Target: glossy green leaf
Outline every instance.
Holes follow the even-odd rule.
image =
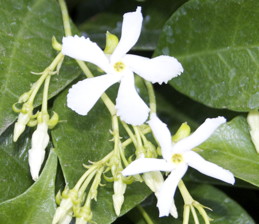
[[[37,182],[30,187],[27,191],[17,197],[4,202],[0,204],[0,223],[4,223],[9,224],[13,223],[20,224],[30,223],[45,224],[51,224],[52,220],[55,210],[55,197],[54,193],[55,181],[57,162],[57,157],[53,150],[50,154],[44,169],[40,177]]]
[[[53,142],[62,168],[66,183],[72,188],[86,170],[82,165],[85,164],[89,164],[89,161],[97,161],[101,159],[113,149],[112,136],[109,131],[111,128],[111,116],[101,100],[100,99],[87,116],[80,116],[66,106],[66,98],[67,92],[63,92],[55,101],[54,106],[54,110],[58,112],[63,122],[58,125],[52,133]],[[100,188],[97,199],[97,203],[93,203],[93,221],[104,224],[113,222],[117,218],[114,212],[112,201],[113,189],[112,185],[103,180],[102,183],[106,185]],[[125,201],[121,213],[123,214],[134,207],[147,197],[150,192],[144,184],[136,183],[128,186],[125,196]],[[116,87],[112,86],[112,91]],[[115,95],[113,92],[111,95]]]
[[[258,38],[259,32],[258,28],[259,18],[258,16],[259,4],[258,0],[220,0],[216,1],[212,0],[190,0],[175,12],[165,25],[158,44],[156,55],[161,54],[165,54],[175,56],[183,65],[185,71],[182,75],[174,79],[170,82],[177,90],[198,101],[209,106],[217,108],[226,108],[237,111],[248,111],[252,109],[259,108],[259,72],[258,68],[259,64],[259,43]]]
[[[142,6],[142,12],[144,17],[142,30],[141,35],[139,40],[134,47],[134,50],[154,50],[156,46],[161,30],[164,24],[172,13],[182,4],[187,0],[180,0],[174,1],[168,0],[164,0],[162,5],[158,0],[153,0],[142,2],[123,0],[125,1],[114,1],[107,9],[102,12],[98,13],[91,18],[80,24],[79,29],[85,33],[93,40],[99,43],[103,48],[105,45],[105,35],[106,31],[110,32],[117,35],[118,37],[121,35],[122,15],[127,12],[136,10],[137,6]],[[86,16],[88,15],[82,12],[82,16]],[[89,8],[84,10],[89,10]],[[79,9],[82,11],[82,8]]]
[[[212,211],[207,210],[208,215],[213,219],[212,223],[219,224],[256,224],[253,220],[243,208],[237,203],[221,191],[209,185],[195,185],[189,188],[191,194],[194,199],[205,206],[211,208]],[[179,195],[177,195],[176,200],[176,205],[178,209],[179,218],[175,220],[172,216],[159,218],[158,215],[158,211],[156,207],[156,198],[147,198],[150,200],[143,203],[143,207],[150,217],[155,224],[168,224],[166,223],[182,224],[183,220],[183,202]],[[133,210],[135,211],[129,213],[129,217],[133,220],[135,224],[144,224],[146,223],[141,216],[137,210]],[[190,215],[190,220],[189,224],[194,224],[194,222],[191,213]],[[198,214],[199,219],[200,223],[204,223],[202,219]]]
[[[199,148],[203,150],[199,152],[204,158],[221,166],[231,171],[237,177],[254,185],[259,186],[259,154],[257,154],[253,144],[251,141],[249,132],[248,125],[245,118],[241,117],[237,117],[231,121],[226,124],[220,126],[214,134],[203,144]]]
[[[28,150],[30,146],[30,141],[32,133],[28,131],[25,132],[19,140],[15,143],[13,143],[13,133],[12,135],[13,129],[13,124],[0,136],[0,181],[1,185],[0,190],[0,203],[8,199],[15,197],[20,194],[24,192],[33,182],[30,174],[28,162]]]
[[[0,121],[0,134],[16,119],[17,115],[13,112],[11,107],[18,100],[19,96],[25,92],[29,91],[31,84],[37,80],[39,76],[31,74],[31,72],[42,72],[50,64],[57,54],[52,48],[51,41],[52,36],[56,37],[59,42],[64,34],[60,9],[57,1],[49,0],[26,0],[22,1],[10,0],[11,1],[0,0],[1,10],[1,20],[0,27],[1,31],[0,38]],[[78,72],[70,61],[66,60],[66,62],[58,75],[52,77],[50,88],[50,98],[59,92],[74,79],[78,76]],[[40,104],[40,97],[35,104],[35,106]]]

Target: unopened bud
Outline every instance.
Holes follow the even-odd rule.
[[[119,216],[121,209],[122,206],[124,201],[124,194],[126,190],[127,185],[123,182],[122,177],[123,176],[119,175],[118,180],[114,181],[114,186],[113,184],[114,192],[114,193],[112,197],[113,199],[113,203],[115,212],[117,216]]]
[[[35,182],[37,180],[39,176],[39,172],[42,164],[44,160],[45,154],[45,150],[48,144],[49,140],[48,129],[48,125],[45,123],[40,123],[37,125],[37,129],[34,132],[32,136],[32,147],[29,151],[29,160],[30,170],[32,177],[32,178]]]
[[[182,123],[182,124],[175,134],[172,138],[173,142],[177,142],[185,138],[190,135],[191,131],[190,126],[186,123]]]
[[[247,121],[250,127],[250,135],[253,143],[256,149],[257,153],[259,153],[259,112],[256,110],[249,112],[248,116],[247,117]]]
[[[112,34],[107,31],[106,34],[106,45],[104,51],[105,54],[112,54],[115,49],[117,46],[119,41],[118,40],[117,36],[113,34]]]
[[[68,213],[69,215],[72,209],[73,205],[73,204],[70,198],[66,198],[68,199],[63,199],[61,202],[60,206],[57,208],[53,219],[52,224],[57,224],[61,222],[63,220],[64,220]]]
[[[164,182],[164,179],[160,171],[155,171],[153,172],[149,172],[143,173],[143,176],[142,176],[146,185],[147,185],[156,195]]]
[[[24,132],[26,126],[30,119],[31,115],[30,113],[25,113],[25,114],[21,112],[18,117],[18,119],[16,123],[15,122],[14,130],[13,141],[16,142],[21,134]]]

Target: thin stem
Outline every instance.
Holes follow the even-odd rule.
[[[78,195],[81,196],[86,189],[88,185],[93,178],[96,174],[97,170],[97,167],[95,167],[96,169],[90,173],[84,181],[82,185],[79,190]]]
[[[66,4],[64,0],[59,0],[59,3],[61,10],[63,22],[65,34],[65,36],[72,36],[72,34],[69,20],[70,20]]]
[[[48,113],[47,109],[48,97],[48,92],[51,76],[52,75],[48,75],[45,81],[44,86],[43,96],[42,105],[42,110],[41,110],[43,114],[46,113],[46,114]]]
[[[137,208],[143,217],[147,224],[154,224],[154,223],[148,214],[144,209],[142,206],[138,205]]]
[[[129,125],[122,121],[121,122],[121,123],[128,134],[135,147],[136,149],[137,147],[137,141],[135,136],[129,127]]]
[[[178,187],[184,200],[184,203],[187,205],[191,205],[193,201],[194,201],[186,187],[183,181],[181,179],[179,183],[178,182]]]
[[[37,93],[42,84],[46,78],[57,66],[63,59],[63,57],[64,57],[62,53],[59,53],[52,62],[44,71],[40,78],[37,81],[33,87],[33,90],[31,95],[28,101],[28,103],[30,103],[32,104]]]
[[[147,88],[149,97],[150,105],[151,114],[152,113],[156,113],[156,102],[154,89],[152,84],[149,82],[145,80],[145,84]]]

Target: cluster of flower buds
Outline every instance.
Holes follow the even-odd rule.
[[[33,180],[36,181],[39,176],[40,169],[45,157],[45,150],[49,142],[48,129],[54,128],[57,123],[59,119],[58,114],[54,112],[53,116],[50,119],[48,112],[44,111],[37,112],[33,115],[33,102],[35,94],[33,94],[36,87],[35,83],[29,92],[27,92],[21,95],[17,103],[13,105],[13,110],[18,113],[19,113],[17,122],[15,124],[14,129],[13,140],[15,143],[24,131],[27,126],[33,127],[37,125],[37,127],[32,136],[31,147],[29,151],[29,163],[31,175]],[[17,108],[17,104],[22,104],[22,109]]]

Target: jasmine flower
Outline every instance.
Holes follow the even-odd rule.
[[[149,82],[162,84],[163,82],[167,83],[171,79],[181,74],[183,71],[181,64],[173,57],[161,55],[152,59],[126,53],[136,44],[140,35],[143,18],[141,12],[141,7],[137,7],[136,11],[124,14],[120,41],[112,53],[107,55],[99,48],[97,44],[93,42],[88,38],[75,36],[63,37],[62,53],[73,58],[89,62],[94,64],[101,68],[106,74],[96,77],[83,80],[72,86],[67,97],[67,106],[81,115],[86,115],[91,109],[103,93],[113,84],[120,82],[120,85],[116,101],[117,114],[121,119],[129,124],[136,125],[140,125],[144,123],[148,117],[149,109],[143,100],[139,96],[135,88],[134,79],[134,72]]]
[[[161,146],[163,159],[147,158],[141,158],[134,161],[122,171],[123,176],[134,175],[145,172],[156,171],[161,171],[170,172],[170,173],[160,189],[157,196],[158,200],[157,206],[159,210],[159,216],[168,216],[170,211],[176,188],[179,182],[186,172],[189,166],[204,174],[231,184],[234,184],[234,177],[231,172],[213,163],[209,162],[204,159],[197,153],[192,150],[210,137],[217,128],[226,121],[224,117],[219,117],[205,120],[205,121],[194,133],[174,144],[172,143],[170,131],[167,127],[155,114],[151,114],[151,120],[148,122],[152,130],[155,137]]]

